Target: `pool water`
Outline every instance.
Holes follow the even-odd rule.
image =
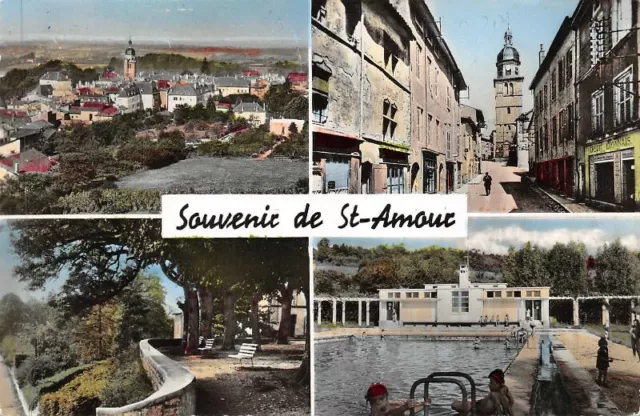
[[[402,339],[382,339],[371,337],[363,337],[344,341],[320,343],[315,345],[315,414],[319,416],[328,415],[368,415],[368,406],[364,398],[369,384],[377,382],[385,384],[389,391],[390,400],[405,400],[409,398],[411,386],[416,380],[426,377],[434,372],[455,371],[469,374],[474,379],[476,386],[476,396],[478,400],[488,394],[488,374],[495,369],[505,369],[518,354],[518,349],[506,350],[502,341],[482,341],[480,350],[473,350],[473,341],[442,341]],[[456,385],[442,384],[434,384],[429,387],[432,404],[429,409],[429,415],[448,415],[455,414],[451,409],[451,402],[462,399],[460,390]],[[423,386],[419,386],[415,395],[420,396],[423,391]],[[465,382],[470,399],[470,386]]]

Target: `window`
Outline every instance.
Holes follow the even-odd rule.
[[[386,31],[385,33],[384,31],[383,38],[384,57],[385,69],[386,69],[393,74],[399,61],[399,56],[400,48],[391,38]]]
[[[573,104],[569,104],[567,108],[567,120],[568,118],[567,124],[568,122],[567,131],[567,136],[569,140],[572,140],[574,136],[574,106]]]
[[[559,92],[562,92],[564,88],[565,84],[564,79],[565,74],[564,67],[564,58],[561,58],[558,64],[558,88]]]
[[[614,45],[628,34],[632,26],[631,18],[632,16],[632,0],[613,0],[612,3],[611,17],[612,31],[612,40]]]
[[[513,291],[507,291],[506,294],[507,296],[505,297],[510,298],[514,297],[513,295]]]
[[[633,116],[634,91],[633,68],[631,67],[614,79],[614,94],[615,116],[616,126],[624,125],[632,120]]]
[[[452,291],[452,313],[469,313],[469,291]]]
[[[573,77],[573,53],[572,49],[569,49],[566,54],[565,60],[566,74],[565,80],[566,80],[567,85],[570,85],[572,81]]]
[[[446,134],[446,158],[449,159],[451,158],[451,135],[450,131],[447,131]]]
[[[404,167],[400,165],[393,165],[387,164],[387,193],[392,194],[400,194],[404,193]]]
[[[502,296],[502,292],[500,291],[487,291],[487,298],[501,298]]]
[[[557,120],[557,116],[552,117],[552,129],[551,131],[552,145],[554,148],[557,144],[558,126]]]
[[[521,296],[521,291],[514,291],[513,293],[513,297],[519,298],[523,296]]]
[[[428,123],[427,128],[427,144],[429,144],[431,139],[431,136],[435,133],[432,131],[433,125],[433,116],[430,114],[429,113],[427,120]]]
[[[544,149],[547,150],[548,150],[549,146],[549,138],[548,123],[545,123],[544,128]]]
[[[423,134],[423,126],[424,110],[418,106],[417,111],[417,133],[420,140],[422,140]]]
[[[509,95],[514,95],[514,88],[513,83],[510,83],[509,86]]]
[[[551,101],[553,102],[556,98],[556,73],[554,70],[551,75]]]
[[[432,62],[431,58],[427,55],[427,74],[428,86],[430,94],[433,96],[433,87],[432,74],[433,76]]]
[[[509,95],[509,90],[508,83],[504,83],[504,87],[503,92],[504,95]]]
[[[450,112],[451,110],[451,97],[450,88],[447,84],[446,95],[446,102],[447,108]]]
[[[510,107],[507,107],[507,114],[511,114],[511,110]]]
[[[440,121],[438,120],[436,120],[436,144],[439,145],[442,143],[441,140],[442,136],[441,132],[441,128]]]
[[[564,109],[559,112],[559,135],[558,133],[560,143],[564,142],[564,140],[566,133],[566,113]]]
[[[548,84],[545,84],[544,88],[543,99],[543,109],[549,108],[548,107]]]
[[[416,66],[416,70],[417,78],[421,80],[421,65],[420,65],[422,58],[422,49],[420,45],[416,43],[416,60],[415,58]]]
[[[592,126],[593,132],[599,133],[603,131],[604,127],[604,90],[599,90],[592,94],[592,108],[591,112],[592,118]]]
[[[425,292],[424,294],[424,298],[437,299],[437,292]]]
[[[434,84],[434,91],[435,97],[438,97],[439,91],[438,87],[439,81],[439,77],[440,71],[436,69],[435,73]]]
[[[397,111],[396,105],[391,103],[388,99],[385,99],[383,103],[383,138],[393,138],[395,134],[397,123],[395,120],[395,116]]]
[[[312,96],[313,122],[322,124],[327,121],[328,96],[324,94],[314,91]]]
[[[517,65],[515,68],[515,74],[516,76],[519,75],[519,68]]]

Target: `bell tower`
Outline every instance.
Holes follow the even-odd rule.
[[[508,158],[510,153],[511,145],[515,144],[514,139],[517,128],[517,120],[523,111],[523,88],[524,78],[520,73],[521,63],[519,53],[513,45],[513,36],[509,26],[504,36],[504,45],[496,59],[497,75],[494,81],[495,107],[496,114],[495,125],[495,158]]]
[[[124,65],[124,79],[127,81],[134,81],[136,77],[136,56],[135,51],[132,46],[132,42],[130,38],[128,45],[129,45],[125,52]]]

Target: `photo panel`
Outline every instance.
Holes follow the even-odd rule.
[[[638,176],[635,166],[639,132],[637,33],[638,12],[632,0],[548,1],[519,1],[415,0],[385,1],[358,0],[313,0],[312,5],[312,136],[313,162],[312,191],[316,193],[385,194],[410,193],[439,194],[468,194],[468,210],[473,213],[588,213],[637,211]]]
[[[160,221],[136,219],[100,220],[0,220],[0,261],[4,266],[0,276],[0,407],[4,414],[77,414],[240,415],[257,414],[298,416],[311,414],[310,389],[311,365],[309,319],[309,239],[161,239]]]
[[[515,414],[584,414],[604,408],[613,413],[631,415],[640,410],[640,321],[640,246],[638,238],[640,222],[605,216],[528,218],[518,217],[471,218],[467,239],[446,239],[312,238],[314,293],[314,409],[317,416],[340,414],[377,414],[381,409],[443,415],[463,413],[472,406],[480,413]]]
[[[309,173],[308,110],[309,3],[304,1],[242,0],[221,3],[204,0],[193,0],[184,4],[170,0],[105,3],[65,0],[61,3],[74,13],[58,13],[40,0],[31,3],[22,1],[0,2],[0,14],[5,24],[0,31],[0,215],[159,213],[162,194],[307,194]]]

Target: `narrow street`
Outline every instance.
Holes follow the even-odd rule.
[[[1,356],[0,358],[0,416],[21,416],[22,412],[18,400],[15,396],[13,387],[8,369],[5,365]]]
[[[468,185],[468,211],[474,213],[567,213],[565,201],[554,200],[547,194],[527,181],[521,180],[525,172],[515,167],[506,166],[502,162],[482,161],[482,174],[473,179]],[[486,171],[492,178],[492,186],[490,196],[486,195],[482,179]]]

